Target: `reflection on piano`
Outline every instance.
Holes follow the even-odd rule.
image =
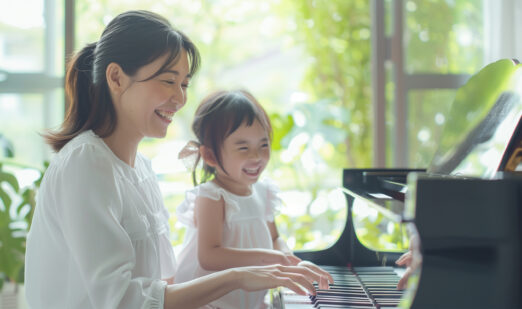
[[[348,212],[346,226],[338,241],[331,247],[324,250],[309,252],[295,252],[298,256],[322,266],[334,275],[335,283],[330,290],[319,290],[317,297],[299,296],[288,290],[273,291],[273,308],[301,309],[310,308],[522,308],[522,175],[522,66],[513,60],[501,60],[485,67],[460,88],[453,104],[436,153],[428,169],[344,169],[343,174],[343,188],[347,200]],[[368,248],[359,241],[356,233],[357,211],[361,207],[372,207],[389,220],[406,226],[421,243],[414,253],[421,265],[409,279],[406,291],[397,291],[396,286],[399,276],[393,264],[402,253],[377,251]]]

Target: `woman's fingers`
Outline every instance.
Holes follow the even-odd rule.
[[[320,275],[320,280],[316,281],[319,283],[319,288],[322,289],[327,289],[329,288],[329,284],[333,284],[335,282],[334,281],[333,277],[329,273],[313,263],[309,261],[303,261],[298,264],[298,266],[308,267],[307,268]]]
[[[284,268],[285,271],[302,273],[311,285],[314,281],[318,283],[320,289],[329,289],[329,283],[333,283],[333,279],[329,273],[323,270],[319,267],[312,263],[303,261],[297,266]]]
[[[241,285],[242,289],[249,291],[254,291],[273,288],[280,286],[284,286],[301,295],[305,295],[307,290],[311,294],[316,295],[316,290],[313,284],[314,281],[320,282],[321,276],[306,267],[297,266],[269,265],[267,266],[259,266],[236,268],[235,270],[240,271],[242,275]]]
[[[288,272],[281,272],[277,277],[280,283],[278,286],[283,286],[290,289],[296,293],[300,295],[305,295],[309,294],[316,295],[316,290],[313,284],[304,275],[296,273]]]

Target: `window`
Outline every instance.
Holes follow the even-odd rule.
[[[24,2],[0,2],[0,133],[12,143],[16,160],[38,167],[42,167],[44,161],[49,159],[50,152],[39,135],[43,129],[53,127],[59,124],[63,118],[64,103],[63,84],[63,49],[64,39],[62,34],[63,26],[63,9],[60,4],[53,1],[33,0]]]
[[[414,0],[402,1],[381,0],[373,2],[372,17],[374,39],[372,43],[373,91],[374,123],[373,121],[375,150],[374,165],[381,167],[418,168],[427,168],[437,148],[438,141],[457,88],[463,85],[470,75],[482,69],[484,52],[483,29],[484,19],[483,0],[465,1],[442,1]],[[392,240],[404,234],[399,225],[392,222],[383,223],[384,218],[363,207],[354,206],[354,215],[356,231],[361,241],[374,249],[384,250],[392,249],[383,244],[385,240]],[[407,240],[398,240],[396,249],[401,249],[401,242],[408,244]]]
[[[142,1],[110,1],[110,5],[102,5],[99,1],[77,0],[75,9],[76,49],[97,40],[106,24],[120,12],[131,9],[145,9],[160,13],[195,41],[202,55],[202,68],[189,87],[188,103],[175,118],[165,139],[147,139],[140,144],[140,151],[151,158],[153,167],[158,175],[165,203],[171,214],[173,234],[171,238],[175,246],[183,241],[183,228],[176,223],[175,209],[183,199],[185,190],[192,188],[191,175],[177,158],[178,152],[192,136],[190,126],[196,106],[202,98],[212,91],[220,89],[247,88],[257,97],[270,115],[274,126],[274,139],[272,159],[268,169],[264,175],[274,179],[283,191],[281,195],[285,203],[277,219],[281,234],[288,237],[288,241],[295,249],[324,247],[336,240],[346,220],[346,203],[342,194],[334,189],[341,184],[341,165],[329,166],[322,156],[335,158],[336,148],[323,136],[333,132],[340,144],[344,143],[344,128],[336,129],[321,122],[327,121],[343,123],[341,107],[328,107],[329,102],[313,99],[300,89],[300,84],[305,78],[305,71],[312,60],[307,54],[303,45],[293,41],[293,36],[298,30],[295,23],[287,12],[288,6],[277,1],[157,1],[147,4]],[[314,118],[318,111],[322,113],[322,118]],[[321,220],[315,220],[320,215]]]
[[[149,9],[163,15],[193,38],[203,54],[202,68],[189,91],[189,102],[174,122],[165,140],[144,140],[139,150],[151,159],[159,178],[166,205],[172,213],[183,198],[185,190],[192,187],[189,173],[176,158],[178,152],[192,135],[189,129],[196,104],[209,92],[221,88],[248,88],[260,100],[270,114],[275,130],[272,161],[266,173],[280,185],[285,203],[278,226],[295,249],[323,248],[335,241],[346,220],[346,200],[336,188],[341,185],[342,167],[395,166],[424,167],[428,164],[456,88],[482,66],[486,33],[482,29],[485,22],[491,22],[487,7],[498,5],[497,1],[477,0],[470,1],[378,0],[373,7],[368,0],[310,1],[228,1],[157,1],[146,3],[142,1],[68,0],[74,6],[75,50],[97,40],[103,28],[117,14],[128,9]],[[65,10],[63,2],[54,0],[30,0],[23,3],[0,3],[0,133],[13,143],[17,160],[39,166],[51,155],[38,134],[42,129],[56,127],[63,118],[64,103],[63,86],[65,47],[64,30]],[[371,57],[380,54],[382,67],[379,74],[372,73]],[[175,225],[174,245],[181,243],[183,232]],[[381,29],[372,28],[372,16],[380,15]],[[372,40],[380,35],[384,44],[372,49]],[[372,82],[372,75],[384,77],[380,83]],[[372,98],[383,99],[372,108]],[[380,94],[371,93],[379,87]]]

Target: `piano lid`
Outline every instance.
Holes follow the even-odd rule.
[[[457,93],[440,140],[438,149],[428,169],[428,173],[447,175],[460,175],[490,179],[501,169],[501,165],[505,160],[506,151],[512,142],[518,131],[522,130],[520,121],[522,113],[522,65],[513,60],[504,59],[489,65],[473,76]]]

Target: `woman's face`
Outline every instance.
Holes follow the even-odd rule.
[[[121,129],[130,137],[136,137],[140,139],[144,137],[164,137],[175,113],[185,105],[187,99],[186,95],[188,84],[190,80],[188,59],[186,51],[183,50],[177,62],[168,66],[164,72],[149,80],[146,80],[155,73],[164,63],[167,55],[160,57],[151,63],[140,68],[134,76],[130,77],[130,84],[123,92],[118,103],[115,104],[118,120],[117,129]]]

